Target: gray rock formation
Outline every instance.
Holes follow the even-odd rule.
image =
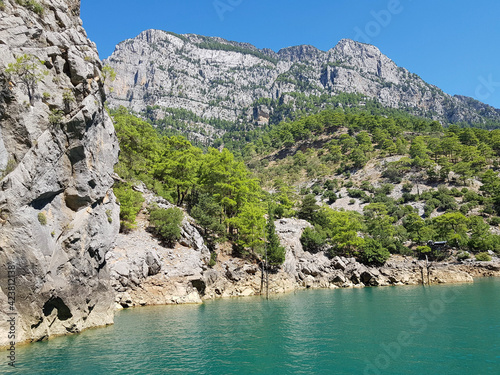
[[[79,17],[80,0],[46,0],[42,2],[44,14],[38,14],[12,0],[6,0],[4,10],[0,10],[0,168],[3,172],[0,177],[0,332],[7,332],[7,314],[16,313],[17,342],[39,340],[49,336],[78,332],[85,328],[112,323],[114,299],[104,256],[114,242],[119,226],[119,211],[111,188],[113,167],[117,160],[118,146],[112,123],[103,106],[104,100],[101,65],[95,45],[88,40]],[[27,71],[39,73],[41,80],[33,82],[30,93],[19,71],[8,74],[5,69],[23,55],[36,64]],[[9,277],[7,265],[15,269],[15,302],[10,310]],[[7,344],[7,334],[1,334],[0,347]]]
[[[328,51],[321,51],[311,46],[301,46],[285,48],[276,53],[267,49],[260,50],[250,45],[190,34],[180,35],[158,30],[146,30],[136,37],[118,44],[114,52],[105,62],[116,70],[118,78],[111,85],[112,91],[108,99],[112,107],[123,105],[139,112],[144,111],[147,106],[157,106],[153,117],[162,118],[166,116],[162,108],[177,108],[188,109],[204,119],[214,118],[232,121],[253,122],[264,125],[269,120],[270,109],[260,105],[253,107],[256,100],[262,98],[278,99],[282,104],[293,103],[293,98],[286,93],[297,92],[312,95],[335,95],[341,93],[359,93],[371,98],[375,98],[384,106],[404,109],[414,114],[447,122],[460,122],[480,123],[487,119],[500,120],[500,111],[472,99],[459,96],[453,97],[397,65],[373,46],[345,39]],[[204,124],[195,121],[193,131]]]

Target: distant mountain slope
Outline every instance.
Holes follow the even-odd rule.
[[[237,120],[267,122],[272,108],[259,108],[253,104],[260,98],[269,98],[282,101],[290,100],[288,93],[300,93],[317,96],[326,95],[331,96],[343,93],[358,93],[376,100],[386,107],[402,109],[412,114],[450,123],[464,122],[471,124],[483,124],[500,123],[500,110],[467,97],[448,95],[438,88],[425,82],[418,76],[397,65],[373,46],[346,39],[341,40],[334,48],[326,52],[307,45],[284,48],[277,53],[268,49],[259,49],[249,44],[233,42],[218,38],[190,34],[180,35],[158,30],[146,30],[136,37],[120,43],[110,57],[105,62],[117,71],[117,79],[113,83],[109,101],[111,106],[123,105],[139,112],[144,111],[147,106],[188,109],[204,119],[215,118],[233,122]],[[159,111],[155,116],[165,116]]]

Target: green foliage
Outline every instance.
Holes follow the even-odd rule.
[[[63,92],[62,96],[63,102],[67,105],[68,105],[76,101],[75,97],[72,90],[70,89],[65,89]]]
[[[265,236],[265,227],[266,221],[264,217],[265,212],[262,206],[258,203],[254,204],[248,203],[242,207],[239,215],[228,220],[231,226],[232,226],[238,230],[236,240],[239,245],[245,248],[250,248],[254,252],[262,250],[262,246],[264,243],[263,239]]]
[[[487,262],[492,260],[491,256],[486,252],[482,252],[475,255],[475,259],[478,261],[485,261]]]
[[[113,219],[112,221],[112,211],[109,209],[107,209],[105,213],[106,213],[107,219],[109,223],[112,223]]]
[[[257,50],[250,49],[242,47],[237,45],[222,43],[206,37],[204,41],[196,44],[198,48],[214,50],[232,51],[244,54],[252,55],[264,60],[268,61],[274,64],[277,64],[277,59],[269,56]]]
[[[102,68],[103,80],[105,82],[114,82],[116,78],[116,71],[111,67],[107,65],[106,65]]]
[[[322,250],[326,243],[326,233],[318,229],[314,228],[306,227],[303,232],[300,239],[302,245],[304,250],[312,253],[316,253]]]
[[[120,205],[120,231],[127,232],[134,228],[136,224],[135,220],[137,215],[141,208],[144,201],[141,193],[133,190],[131,184],[125,183],[116,183],[113,188],[114,193],[117,198]]]
[[[385,248],[381,244],[381,243],[371,238],[368,238],[364,240],[364,243],[360,246],[360,250],[356,257],[363,263],[369,265],[373,265],[380,266],[384,264],[388,260],[390,256],[390,252]]]
[[[13,80],[24,85],[26,89],[31,105],[33,105],[34,101],[35,91],[39,83],[48,75],[48,71],[44,67],[44,62],[32,55],[25,54],[16,58],[16,62],[8,64],[7,69],[5,69],[5,73],[9,74]]]
[[[439,240],[448,241],[451,245],[459,248],[467,242],[467,233],[469,220],[461,213],[454,212],[452,213],[446,213],[433,219],[432,220],[432,224],[437,234]]]
[[[282,264],[285,260],[285,248],[281,245],[278,237],[275,231],[274,216],[274,212],[270,209],[268,212],[268,218],[266,226],[266,252],[268,264],[274,267]]]
[[[50,114],[49,117],[49,123],[53,125],[57,125],[62,123],[64,119],[64,113],[60,110],[56,109],[52,109]]]
[[[211,269],[212,268],[216,265],[217,259],[217,253],[215,252],[211,252],[210,257],[210,259],[208,265]]]
[[[0,11],[4,11],[5,9],[5,5],[4,1],[0,1]]]
[[[320,208],[316,201],[316,198],[314,194],[309,194],[304,197],[301,206],[297,213],[299,218],[310,222],[314,222],[316,218],[316,214]]]
[[[41,4],[35,0],[16,0],[16,2],[20,5],[41,16],[44,12],[44,8],[42,4]]]
[[[211,148],[204,154],[201,149],[194,146],[181,136],[163,137],[149,124],[131,115],[123,107],[112,113],[121,150],[119,160],[115,170],[123,179],[140,179],[159,194],[181,206],[187,205],[191,213],[203,228],[209,241],[219,241],[225,239],[226,235],[241,245],[250,247],[255,250],[262,245],[262,232],[265,224],[264,213],[261,207],[262,192],[256,179],[252,178],[248,170],[242,162],[236,160],[233,154],[226,149],[221,151]],[[285,197],[280,197],[289,211],[294,203],[287,202]],[[256,215],[262,216],[258,221]]]
[[[212,241],[216,240],[220,241],[225,239],[225,228],[223,210],[222,206],[217,202],[214,197],[207,194],[198,195],[196,202],[192,202],[195,204],[190,210],[190,214],[203,229],[204,231],[204,237],[208,238]]]
[[[41,225],[45,225],[47,224],[47,220],[46,216],[43,212],[39,212],[41,213],[38,213],[38,220]]]
[[[468,252],[462,251],[461,252],[457,254],[457,260],[463,260],[470,259],[470,254]]]
[[[2,170],[0,170],[0,179],[2,179],[13,171],[17,166],[17,164],[15,160],[11,158],[9,158],[6,167]]]
[[[150,222],[154,227],[156,232],[162,239],[166,244],[172,247],[174,246],[176,241],[180,239],[181,235],[181,224],[183,217],[183,212],[179,208],[175,207],[174,208],[162,209],[157,208],[150,211]]]

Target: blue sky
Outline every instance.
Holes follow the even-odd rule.
[[[113,51],[116,44],[149,28],[155,28],[178,33],[193,33],[210,36],[218,36],[231,40],[251,43],[260,48],[270,48],[274,50],[294,45],[309,44],[323,50],[331,49],[341,38],[350,38],[375,45],[398,64],[421,76],[424,80],[441,88],[447,93],[471,96],[500,109],[500,0],[380,0],[312,0],[308,1],[286,0],[120,0],[82,0],[82,20],[90,39],[96,42],[101,58],[108,57]]]

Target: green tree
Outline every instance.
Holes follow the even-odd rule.
[[[453,245],[459,248],[467,242],[467,233],[469,220],[462,214],[455,212],[450,213],[446,213],[431,220],[434,227],[438,237],[438,239],[448,241],[453,247]]]
[[[31,105],[35,104],[34,103],[35,91],[39,83],[50,73],[45,69],[43,61],[39,60],[36,56],[25,54],[16,58],[16,62],[8,64],[7,69],[5,69],[5,73],[9,74],[13,80],[24,85],[27,91],[27,93]]]
[[[306,227],[303,232],[300,239],[302,245],[304,250],[312,253],[316,253],[322,250],[322,249],[326,243],[326,233],[316,228]]]
[[[311,222],[309,223],[314,223],[317,217],[316,215],[320,207],[317,203],[315,195],[311,194],[307,194],[304,198],[301,206],[298,211],[298,218]]]
[[[358,255],[358,259],[363,263],[369,265],[373,265],[380,266],[384,264],[391,255],[389,251],[385,248],[377,241],[371,238],[367,238],[361,246]]]
[[[157,234],[171,247],[174,246],[176,241],[180,239],[181,235],[181,229],[180,231],[181,224],[183,217],[183,213],[179,208],[173,207],[175,208],[161,209],[153,209],[150,214],[150,221],[153,225]]]
[[[275,230],[274,217],[274,212],[270,209],[268,213],[268,218],[266,226],[266,246],[267,258],[268,264],[274,267],[282,264],[285,260],[285,249],[280,243],[279,238],[276,234]]]
[[[202,159],[202,150],[191,145],[191,143],[182,137],[173,137],[163,138],[163,151],[155,165],[155,176],[175,189],[177,200],[176,205],[181,206],[189,193],[197,184],[198,180],[198,171],[200,167]]]
[[[260,203],[254,204],[250,203],[246,203],[242,208],[240,213],[235,217],[227,220],[238,230],[237,237],[237,242],[240,246],[251,249],[255,253],[260,250],[264,242],[263,238],[265,237],[264,229],[266,222],[264,215],[265,212]]]

